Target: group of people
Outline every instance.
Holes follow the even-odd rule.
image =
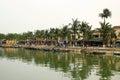
[[[69,41],[67,40],[58,40],[56,44],[56,46],[61,47],[68,47]]]

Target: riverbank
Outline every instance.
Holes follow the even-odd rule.
[[[36,50],[40,50],[49,51],[62,52],[69,52],[82,53],[83,52],[89,54],[95,54],[93,53],[100,54],[106,54],[104,53],[110,54],[115,52],[119,52],[120,54],[120,48],[111,48],[105,47],[107,48],[99,47],[84,47],[76,46],[72,47],[74,46],[62,47],[52,46],[54,45],[50,46],[43,45],[39,46],[32,45],[30,46],[24,46],[25,49]]]
[[[111,48],[105,47],[107,48],[99,47],[87,47],[73,46],[75,47],[71,46],[65,47],[60,47],[52,45],[51,46],[43,45],[30,45],[32,46],[24,45],[14,46],[16,45],[12,46],[14,45],[3,45],[0,47],[7,48],[23,48],[31,50],[42,50],[47,51],[62,52],[72,52],[79,53],[83,52],[89,54],[103,54],[108,53],[106,54],[110,53],[109,54],[116,52],[120,54],[120,48]]]

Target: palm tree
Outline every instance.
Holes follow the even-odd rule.
[[[46,40],[49,38],[49,31],[47,30],[44,31],[44,36]]]
[[[5,39],[5,34],[0,33],[0,40]]]
[[[110,9],[105,8],[104,10],[103,8],[103,13],[100,13],[99,16],[104,19],[104,23],[105,21],[105,19],[109,17],[111,17],[111,11],[108,10]]]
[[[36,30],[35,33],[35,37],[37,38],[44,39],[45,37],[45,31],[43,30]]]
[[[78,29],[80,25],[80,21],[77,20],[79,19],[74,19],[76,20],[72,19],[72,23],[69,24],[72,26],[71,29],[73,33],[72,38],[73,36],[73,47],[75,45],[76,35],[78,31]]]
[[[67,38],[67,40],[70,36],[70,28],[69,30],[68,25],[67,25],[63,26],[63,27],[61,31],[61,35],[63,39]]]
[[[36,30],[34,34],[36,38],[40,38],[41,34],[40,36],[40,30]]]
[[[79,28],[81,34],[82,32],[83,35],[83,39],[90,39],[92,35],[91,33],[92,33],[91,27],[93,26],[91,26],[86,22],[82,22],[80,25],[80,30]]]
[[[79,19],[74,19],[76,20],[72,19],[73,22],[69,25],[73,26],[71,28],[73,32],[73,36],[74,36],[73,38],[75,41],[76,37],[75,36],[77,32],[80,25],[80,21],[77,20]]]
[[[43,44],[43,40],[46,39],[46,33],[48,33],[44,30],[36,30],[34,34],[36,38],[38,44]]]
[[[51,40],[54,40],[55,38],[55,28],[50,28],[50,30],[49,35]]]
[[[108,23],[103,22],[103,24],[101,21],[100,26],[101,24],[101,28],[98,28],[98,30],[100,33],[102,37],[103,43],[103,47],[108,43],[109,37],[111,30],[111,25]]]
[[[59,40],[59,39],[61,36],[61,29],[57,28],[56,28],[54,33],[55,35],[55,39],[58,40]]]
[[[88,26],[90,25],[86,22],[82,22],[80,25],[80,26],[79,30],[82,35],[83,33],[83,47],[84,45],[84,40],[90,40],[88,39],[92,38],[92,32],[91,27],[93,26]]]
[[[111,30],[111,26],[108,22],[107,24],[105,20],[106,19],[109,17],[111,17],[112,13],[111,15],[111,11],[108,10],[110,9],[105,8],[104,10],[103,8],[103,13],[100,13],[99,16],[104,19],[104,20],[103,24],[102,22],[100,22],[101,28],[97,30],[101,31],[100,32],[102,36],[103,40],[103,47],[107,44],[109,37],[109,35]]]
[[[27,35],[29,38],[33,38],[33,32],[29,31],[28,30]]]
[[[13,33],[8,33],[6,36],[7,41],[8,40],[12,40],[16,38],[15,34]]]

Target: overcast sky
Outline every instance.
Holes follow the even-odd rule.
[[[99,22],[103,20],[99,17],[98,16],[99,12],[100,14],[104,8],[108,8],[112,13],[112,17],[106,20],[109,21],[113,26],[118,25],[120,25],[120,0],[0,0],[0,33],[20,33],[30,31],[34,31],[38,29],[40,30],[43,29],[48,29],[51,27],[53,28],[62,26],[64,23],[64,25],[72,22],[72,18],[74,19],[78,18],[79,21],[85,21],[89,23],[89,24],[93,26],[93,28],[100,27]]]

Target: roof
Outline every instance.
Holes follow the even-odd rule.
[[[89,41],[102,41],[104,39],[100,38],[91,38],[93,39],[89,39]]]
[[[82,40],[87,41],[102,41],[104,39],[100,38],[93,38],[91,39],[87,40],[89,39],[84,39],[78,41],[84,41]]]
[[[120,28],[120,26],[115,26],[112,28]]]

